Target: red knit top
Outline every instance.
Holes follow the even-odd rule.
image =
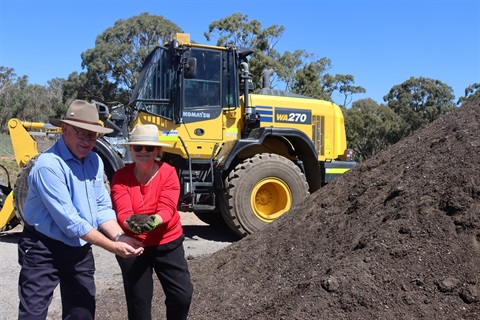
[[[131,164],[124,167],[115,172],[112,182],[111,189],[111,195],[113,207],[116,212],[118,221],[127,235],[139,239],[146,246],[154,246],[168,243],[176,239],[182,235],[183,231],[177,207],[180,191],[180,186],[178,176],[176,173],[175,168],[164,162],[158,161],[159,169],[155,176],[145,185],[141,184],[136,178],[133,170],[136,164]],[[125,228],[124,223],[127,218],[134,214],[157,214],[162,217],[163,223],[149,233],[136,234]]]

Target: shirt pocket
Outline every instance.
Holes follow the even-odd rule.
[[[105,194],[106,187],[102,176],[102,178],[95,177],[97,178],[92,179],[92,185],[94,194],[96,199],[100,198],[98,197],[103,197]]]

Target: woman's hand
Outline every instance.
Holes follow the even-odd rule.
[[[145,232],[149,232],[156,228],[156,227],[162,223],[161,217],[155,214],[153,215],[138,214],[134,214],[126,219],[125,221],[127,225],[128,229],[137,234]]]
[[[158,215],[154,214],[156,215],[150,215],[149,218],[151,218],[147,220],[143,226],[142,229],[144,232],[149,232],[156,228],[157,226],[161,224],[161,219]]]

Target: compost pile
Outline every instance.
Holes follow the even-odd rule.
[[[437,120],[358,166],[310,196],[307,200],[276,221],[255,234],[249,236],[210,256],[189,260],[195,291],[189,319],[207,320],[276,319],[480,319],[480,100],[476,100]],[[125,309],[119,306],[124,299],[122,289],[100,296],[97,305],[100,313],[116,319],[126,319]],[[154,313],[158,319],[164,313],[163,294],[157,285]]]

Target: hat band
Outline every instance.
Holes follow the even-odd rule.
[[[131,142],[147,141],[150,142],[157,142],[159,141],[158,137],[152,136],[133,136],[135,137],[131,137]]]
[[[81,120],[79,119],[66,117],[64,120],[66,120],[78,122],[89,124],[102,126],[101,125],[101,124],[97,122],[93,122]]]

